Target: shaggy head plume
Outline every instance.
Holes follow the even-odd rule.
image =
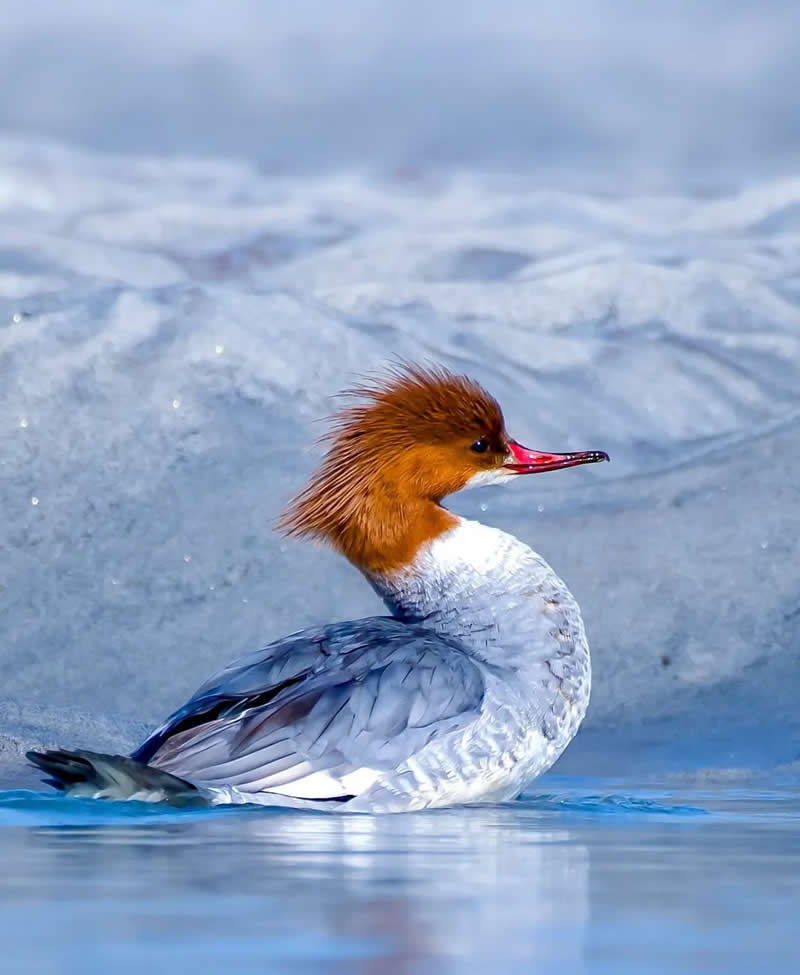
[[[410,561],[421,544],[451,527],[456,519],[439,504],[444,497],[464,487],[477,474],[502,466],[508,452],[503,416],[497,401],[473,380],[438,367],[404,365],[388,371],[383,377],[359,384],[347,393],[359,401],[332,416],[326,455],[306,488],[290,504],[277,525],[283,533],[326,540],[362,569],[374,572],[391,571]]]

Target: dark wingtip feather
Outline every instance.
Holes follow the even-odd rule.
[[[77,754],[59,750],[49,750],[42,753],[32,750],[26,753],[26,757],[30,763],[54,778],[56,782],[56,788],[64,788],[68,785],[83,781],[90,781],[94,776],[94,769],[89,761]]]
[[[199,791],[194,785],[168,773],[128,757],[83,751],[69,751],[56,749],[40,752],[32,750],[26,754],[28,761],[49,776],[48,782],[61,791],[69,791],[74,786],[85,783],[102,790],[112,787],[118,790],[120,776],[127,779],[131,794],[142,789],[151,790],[162,790],[169,798],[180,798]],[[118,798],[127,798],[124,787]]]

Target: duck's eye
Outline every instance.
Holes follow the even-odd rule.
[[[489,443],[487,439],[482,438],[475,441],[471,446],[471,450],[477,453],[485,453],[489,447]]]

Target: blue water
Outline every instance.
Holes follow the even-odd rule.
[[[775,781],[755,787],[665,788],[551,775],[526,799],[502,805],[377,818],[252,808],[178,811],[155,805],[71,800],[23,790],[0,792],[0,938],[8,963],[3,972],[139,973],[143,971],[334,972],[559,972],[563,973],[752,972],[756,966],[791,972],[800,952],[800,788]]]

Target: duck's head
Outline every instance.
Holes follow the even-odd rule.
[[[472,486],[509,482],[514,477],[609,460],[603,451],[551,453],[527,449],[508,435],[500,406],[495,399],[474,380],[438,367],[406,365],[389,370],[379,379],[361,383],[345,394],[358,400],[334,415],[326,438],[327,453],[305,489],[292,500],[279,522],[279,529],[290,535],[306,536],[327,541],[368,574],[395,571],[412,561],[421,545],[452,527],[458,519],[440,505],[444,497]]]

